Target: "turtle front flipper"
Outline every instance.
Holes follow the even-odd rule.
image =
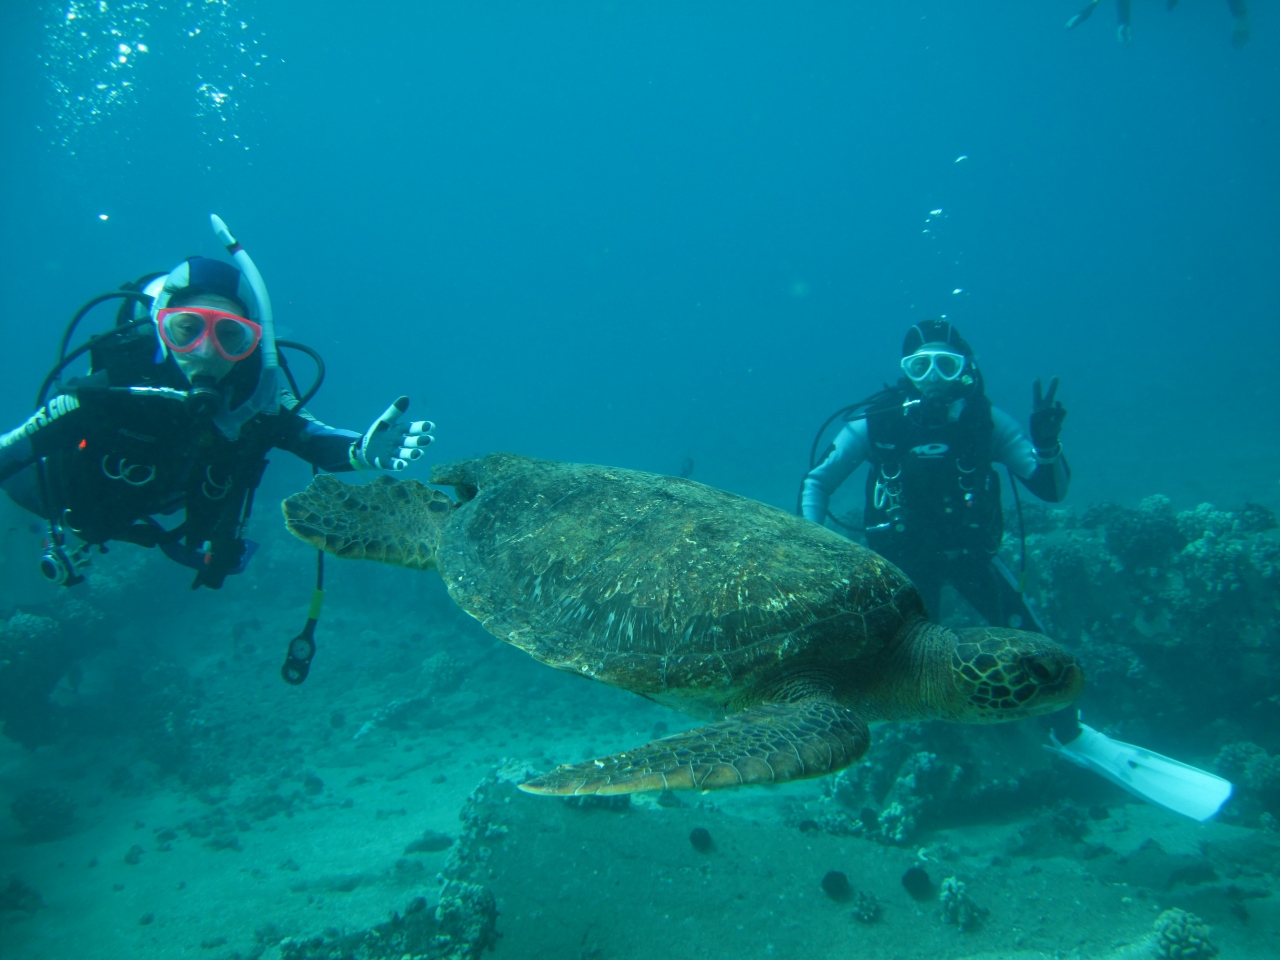
[[[621,794],[660,790],[695,789],[706,791],[749,784],[778,783],[826,775],[856,762],[870,745],[868,724],[847,709],[830,700],[811,698],[787,703],[762,704],[714,724],[696,728],[611,757],[564,766],[520,785],[525,792],[548,795]]]

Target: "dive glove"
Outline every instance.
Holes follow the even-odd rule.
[[[243,565],[247,560],[246,554],[251,555],[247,541],[239,538],[232,538],[207,545],[199,552],[186,551],[194,558],[199,558],[196,564],[196,575],[191,585],[192,591],[203,587],[216,590],[221,588],[228,575],[241,572]]]
[[[1054,400],[1060,379],[1054,376],[1050,382],[1047,392],[1042,393],[1042,384],[1039,378],[1033,384],[1033,408],[1030,418],[1030,429],[1032,442],[1038,454],[1044,457],[1052,457],[1057,455],[1062,424],[1067,412],[1061,402]]]
[[[362,437],[352,443],[349,455],[350,464],[356,469],[379,469],[397,471],[404,470],[408,463],[421,457],[423,453],[422,449],[430,444],[434,438],[429,434],[434,428],[432,421],[416,421],[403,426],[399,420],[409,406],[409,397],[401,396],[370,427]]]

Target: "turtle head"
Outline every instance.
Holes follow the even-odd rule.
[[[958,630],[950,657],[950,674],[955,698],[948,711],[955,720],[972,723],[999,722],[1054,712],[1066,706],[1080,696],[1084,688],[1084,674],[1078,663],[1065,649],[1041,634],[1012,629],[987,627]]]
[[[383,475],[364,485],[346,484],[329,475],[321,474],[302,492],[284,499],[282,506],[289,531],[311,545],[342,558],[373,560],[414,569],[435,569],[441,539],[457,504],[444,494],[414,480],[396,481]]]

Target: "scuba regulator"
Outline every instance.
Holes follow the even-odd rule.
[[[203,420],[212,419],[219,409],[222,402],[222,397],[217,387],[217,382],[214,377],[206,375],[200,375],[191,378],[191,388],[187,391],[184,402],[187,409],[194,419]]]

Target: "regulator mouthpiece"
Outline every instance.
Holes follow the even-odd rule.
[[[216,385],[216,379],[210,376],[197,376],[193,379],[191,389],[187,392],[186,404],[189,411],[195,419],[205,419],[212,418],[220,408],[222,399]]]

